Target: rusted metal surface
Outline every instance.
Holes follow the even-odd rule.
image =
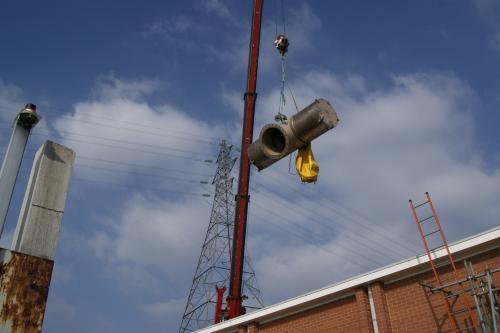
[[[0,248],[0,282],[1,286],[0,295],[1,304],[0,315],[0,333],[36,333],[41,332],[46,304],[54,262],[51,260],[45,259]]]

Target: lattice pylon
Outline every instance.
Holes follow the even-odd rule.
[[[231,171],[236,161],[235,157],[228,156],[232,147],[223,140],[217,161],[218,166],[213,181],[215,188],[215,193],[210,221],[187,302],[179,332],[192,332],[213,324],[217,294],[215,290],[215,285],[221,287],[228,284],[231,262],[231,249],[234,220],[234,210],[233,179],[231,175]],[[245,251],[245,263],[243,280],[244,284],[243,291],[249,298],[249,303],[255,303],[248,309],[260,308],[264,305],[255,274],[247,251]]]

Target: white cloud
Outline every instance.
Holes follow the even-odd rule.
[[[500,51],[500,31],[498,31],[490,37],[490,43],[491,47],[499,51]]]
[[[480,18],[484,21],[493,29],[493,33],[489,38],[490,45],[494,50],[500,51],[500,17],[499,19],[500,11],[500,2],[496,0],[472,0],[476,8],[476,10]]]
[[[105,267],[107,277],[116,280],[121,288],[126,289],[132,288],[155,292],[162,290],[165,286],[165,279],[169,280],[168,285],[185,286],[185,282],[193,272],[193,262],[197,259],[210,214],[210,207],[201,199],[163,200],[154,195],[145,195],[135,194],[120,208],[121,212],[119,216],[107,219],[102,225],[103,229],[96,231],[90,239],[80,239],[80,247],[85,248],[92,248],[95,256],[101,260]],[[121,276],[128,276],[128,279],[122,279]],[[186,261],[187,257],[193,260]]]
[[[162,89],[166,88],[169,85],[156,79],[133,80],[127,81],[115,78],[113,74],[109,75],[101,75],[96,79],[95,86],[91,91],[91,95],[92,99],[102,101],[111,101],[119,99],[134,101],[138,100],[140,98]]]
[[[310,189],[316,189],[382,222],[396,232],[421,244],[407,199],[424,202],[426,190],[430,192],[449,242],[483,231],[496,225],[499,212],[495,199],[499,196],[500,175],[497,165],[486,165],[475,141],[474,110],[476,106],[475,92],[452,73],[425,73],[392,76],[393,86],[389,89],[368,89],[362,76],[355,74],[341,77],[325,72],[310,72],[292,83],[300,109],[321,97],[329,100],[338,113],[340,126],[313,142],[313,151],[320,167],[320,176],[317,185],[301,185],[297,176],[283,176],[280,172],[288,171],[287,159],[268,169],[252,175],[252,185],[262,193],[252,191],[251,212],[282,228],[277,228],[250,216],[248,247],[267,305],[338,281],[367,270],[340,257],[348,258],[369,269],[400,259],[423,252],[418,245],[408,245],[409,251],[392,242],[407,243],[400,236],[366,220]],[[117,280],[117,285],[124,290],[136,289],[152,292],[165,291],[166,283],[174,289],[165,301],[143,305],[140,309],[154,319],[162,312],[177,307],[187,295],[208,223],[210,208],[206,203],[193,197],[163,198],[145,192],[130,195],[111,217],[100,216],[102,228],[82,239],[85,248],[92,248],[102,264],[107,278]],[[144,103],[120,100],[116,109],[104,99],[76,105],[79,112],[119,117],[121,110],[127,110],[120,119],[131,121],[137,117],[174,120],[176,129],[212,136],[216,133],[205,125],[168,106],[153,109]],[[257,107],[256,134],[265,123],[273,123],[279,91],[260,95]],[[304,217],[277,202],[274,198],[284,201],[311,218]],[[230,125],[224,124],[218,130],[218,136],[230,135]],[[262,211],[257,204],[287,219],[286,220]],[[291,101],[285,110],[290,117],[295,112]],[[294,237],[291,232],[323,248],[319,248]],[[299,192],[295,192],[274,182],[273,177]],[[236,103],[228,94],[221,96],[236,108]],[[121,138],[123,133],[111,131],[112,136]],[[339,230],[352,239],[342,236],[331,228]],[[161,163],[153,158],[148,158],[148,163]],[[119,276],[129,276],[128,282]],[[339,229],[334,222],[346,227]],[[348,216],[350,220],[332,210]]]
[[[340,119],[339,126],[313,143],[313,151],[320,167],[319,184],[302,186],[295,175],[295,182],[271,169],[253,174],[253,183],[257,187],[261,184],[272,188],[279,193],[270,196],[286,200],[300,210],[301,205],[333,219],[357,233],[394,250],[389,255],[411,256],[410,252],[373,233],[318,205],[320,203],[338,210],[379,233],[400,242],[407,242],[399,237],[345,210],[340,206],[308,190],[313,187],[381,221],[391,228],[421,244],[408,201],[411,197],[416,202],[425,201],[425,191],[430,192],[449,242],[489,229],[497,225],[500,211],[493,199],[499,196],[500,174],[497,165],[486,165],[474,139],[475,128],[473,114],[476,103],[475,93],[464,83],[451,73],[424,73],[392,77],[394,84],[391,89],[366,91],[361,78],[354,80],[350,77],[341,78],[327,73],[310,73],[293,84],[300,107],[304,107],[319,97],[329,100],[335,108]],[[251,242],[257,242],[251,248],[253,259],[264,295],[274,294],[274,301],[293,296],[289,291],[292,286],[303,292],[326,285],[359,273],[359,268],[353,267],[343,270],[344,261],[253,218],[250,234]],[[261,205],[314,232],[387,265],[391,260],[335,234],[312,221],[288,211],[278,203],[254,192],[251,202]],[[254,206],[252,211],[268,220],[341,254],[354,259],[356,255],[292,225],[261,211]],[[261,96],[256,119],[257,135],[263,125],[271,122],[275,112],[273,108],[278,90],[266,96]],[[264,177],[264,173],[280,180],[304,194],[300,196]],[[287,159],[275,167],[287,173]],[[268,239],[258,241],[264,232],[274,234]],[[331,268],[340,267],[338,275],[333,275]],[[357,262],[370,266],[369,262],[361,258]],[[376,245],[368,245],[382,252],[388,253]],[[413,254],[419,253],[419,247],[412,246]],[[344,233],[352,236],[357,234],[340,229]],[[314,219],[329,223],[315,215]],[[293,108],[287,112],[289,116],[294,113]]]
[[[96,180],[131,180],[135,177],[125,172],[153,174],[164,179],[156,178],[156,186],[172,181],[167,177],[200,180],[188,172],[209,173],[205,165],[195,159],[214,159],[218,152],[216,144],[220,143],[221,130],[191,117],[170,105],[150,106],[141,99],[166,85],[156,80],[120,80],[112,76],[100,77],[92,91],[93,99],[75,104],[75,112],[64,117],[57,118],[49,127],[54,129],[59,138],[57,142],[76,151],[76,166],[73,175],[77,177],[82,176]],[[132,165],[144,165],[150,168],[159,168],[181,171],[176,173],[141,168]],[[78,165],[84,165],[119,170],[114,172],[82,167]],[[155,179],[147,176],[142,185],[148,187]],[[110,161],[116,161],[122,164],[85,160],[91,158]],[[48,134],[47,129],[41,126],[37,129],[37,134]],[[192,183],[185,182],[187,191],[192,187]],[[182,170],[189,171],[183,174]]]
[[[175,299],[164,302],[162,302],[147,304],[142,304],[139,306],[139,310],[155,321],[163,324],[169,326],[177,328],[180,326],[180,318],[182,318],[183,311],[185,307],[186,303],[186,299]],[[175,325],[179,325],[176,327]]]
[[[3,124],[3,128],[9,127],[17,113],[24,107],[27,102],[24,105],[14,101],[16,100],[21,100],[23,94],[23,90],[19,87],[13,84],[5,83],[0,79],[0,119],[1,121],[9,123],[9,125]],[[2,131],[2,135],[10,136],[10,133]]]
[[[54,285],[67,283],[74,280],[75,279],[72,273],[72,272],[71,268],[64,266],[56,261],[55,263],[51,280],[51,284]]]
[[[225,2],[226,1],[216,0],[203,0],[201,1],[200,1],[202,8],[209,13],[214,13],[222,18],[227,19],[233,21],[233,16],[228,6]]]

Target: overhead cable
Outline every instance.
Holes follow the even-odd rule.
[[[193,193],[173,190],[162,189],[145,187],[129,185],[99,181],[86,179],[73,178],[72,176],[71,181],[73,181],[86,182],[98,184],[114,186],[121,187],[133,188],[137,189],[164,192],[172,193],[189,195],[193,196],[208,197],[215,197],[214,195],[206,194]],[[27,172],[23,171],[20,173],[30,174],[30,172]]]
[[[192,180],[179,178],[148,174],[138,173],[120,170],[115,169],[105,168],[94,166],[84,165],[75,163],[73,166],[78,167],[88,168],[105,171],[116,172],[120,173],[133,175],[150,177],[155,178],[159,178],[179,181],[183,181],[187,182],[196,183],[208,185],[212,185],[212,183],[207,181]],[[34,159],[34,157],[31,157],[23,156],[24,159]],[[207,192],[211,192],[212,191],[206,189],[202,186]],[[4,154],[0,154],[0,156],[5,154],[3,153]]]
[[[116,139],[102,137],[84,134],[67,131],[56,130],[55,132],[60,133],[64,133],[79,136],[97,139],[100,140],[110,141],[134,145],[152,148],[162,149],[188,153],[193,154],[200,155],[204,155],[213,157],[217,157],[218,155],[204,153],[200,152],[196,152],[188,151],[184,149],[180,149],[168,147],[153,145],[145,144],[134,142]],[[55,137],[57,136],[53,134],[54,131],[48,128],[42,127],[37,127],[37,131],[40,130],[47,131],[51,134],[49,135]],[[11,123],[0,121],[0,123],[7,124]],[[11,129],[0,128],[0,130],[9,130]],[[68,139],[65,136],[64,139]]]
[[[92,125],[99,126],[121,130],[131,131],[132,132],[169,138],[180,139],[186,141],[194,142],[203,143],[216,146],[223,146],[223,144],[204,140],[183,137],[165,134],[152,132],[125,127],[116,126],[107,124],[93,122],[82,120],[76,119],[72,119],[68,117],[58,117],[58,119],[63,120],[80,123],[83,123]],[[51,117],[45,114],[44,117]],[[6,107],[0,107],[1,109]]]
[[[371,228],[370,228],[354,219],[320,202],[315,200],[315,203],[339,215],[353,223],[354,223],[364,228],[377,235],[393,242],[403,248],[413,253],[415,251],[408,247],[385,235]],[[312,199],[312,198],[305,195],[303,191],[299,191],[288,185],[283,183],[271,176],[267,174],[263,174],[264,176],[273,180],[285,187],[305,197]],[[261,187],[265,188],[272,192],[272,191],[267,188],[263,186]]]
[[[369,268],[345,256],[341,255],[326,248],[322,246],[318,245],[311,241],[303,237],[292,232],[285,228],[283,228],[259,216],[252,213],[250,215],[261,220],[267,224],[271,225],[285,232],[303,240],[304,241],[312,245],[332,254],[338,257],[355,265],[363,268],[367,270],[371,270],[373,268]],[[374,262],[374,261],[370,259],[369,258],[370,262]]]
[[[355,251],[348,247],[341,245],[337,242],[333,242],[329,239],[324,236],[314,232],[311,230],[304,227],[299,224],[288,219],[282,216],[255,203],[251,204],[257,207],[266,212],[285,221],[294,225],[304,230],[309,233],[328,241],[334,243],[338,246],[361,257],[370,261],[372,261],[381,266],[383,265],[372,259],[367,257],[362,254]],[[379,254],[380,254],[387,257],[392,260],[396,260],[390,257],[389,257],[384,254],[379,252]],[[348,238],[352,240],[352,239],[347,236]]]
[[[156,155],[171,157],[191,160],[194,161],[210,163],[217,163],[217,160],[201,159],[165,153],[155,152],[151,151],[147,151],[139,149],[110,145],[106,144],[87,141],[68,138],[65,138],[65,140],[82,143],[100,146],[109,148],[126,150]],[[48,137],[57,137],[57,136],[50,134],[45,135],[37,133],[33,133],[32,135],[37,136]],[[235,157],[225,157],[223,159],[230,159]]]
[[[104,159],[97,158],[87,157],[76,155],[76,160],[84,159],[85,160],[108,163],[122,165],[137,167],[145,168],[164,171],[187,174],[202,176],[213,178],[215,176],[208,174],[195,172],[191,172],[183,170],[178,170],[166,168],[137,164],[129,163],[125,162],[108,160]],[[26,150],[37,152],[37,149],[26,148]],[[7,147],[7,145],[0,144],[1,147]],[[26,158],[30,158],[30,157],[23,156]]]
[[[117,172],[127,174],[142,176],[158,178],[173,180],[180,181],[203,184],[207,185],[211,185],[212,183],[207,181],[203,181],[184,179],[180,178],[155,175],[139,173],[124,171],[119,170],[115,169],[104,168],[100,167],[85,165],[78,164],[74,164],[74,166],[87,168],[91,168],[93,169],[106,171]]]
[[[334,252],[323,246],[321,246],[313,242],[306,238],[292,232],[288,229],[283,228],[259,216],[249,212],[249,216],[259,219],[265,223],[293,236],[302,240],[318,248],[336,256],[344,260],[362,268],[367,270],[371,270],[371,268],[369,268],[347,257],[341,255],[335,252]],[[212,206],[211,202],[210,204],[206,199],[204,199],[207,204],[211,206]],[[368,260],[371,262],[377,263],[371,259]]]
[[[311,186],[307,186],[307,189],[314,192],[322,197],[334,202],[340,206],[356,215],[357,215],[369,222],[376,224],[386,230],[402,238],[403,238],[421,248],[421,244],[418,242],[396,231],[382,223],[361,212],[334,198],[323,192],[322,192]],[[279,170],[274,166],[267,168],[283,176],[288,179],[290,179],[289,175]],[[270,177],[268,175],[264,174],[266,177]]]
[[[69,111],[67,110],[56,108],[51,107],[37,104],[39,108],[45,108],[68,113],[81,115],[100,119],[109,120],[115,122],[128,124],[141,127],[154,129],[182,134],[198,137],[205,138],[218,141],[221,141],[221,139],[213,138],[185,132],[178,131],[162,128],[146,125],[139,124],[125,121],[109,118],[98,116],[81,113]],[[3,98],[0,98],[0,100],[5,100],[18,103],[25,103],[20,101]],[[2,108],[8,109],[17,110],[16,108],[8,107],[4,106],[0,106]]]
[[[396,261],[398,260],[378,250],[355,238],[350,236],[345,233],[338,230],[325,223],[305,214],[299,210],[293,207],[300,207],[302,209],[304,209],[304,206],[293,203],[294,206],[288,205],[276,199],[272,196],[266,194],[258,190],[253,187],[253,191],[265,197],[278,203],[282,206],[287,208],[292,211],[304,217],[309,221],[312,221],[323,226],[324,227],[333,231],[340,235],[349,239],[352,241],[392,260]],[[365,237],[337,223],[327,219],[326,217],[319,215],[324,219],[334,224],[338,227],[346,230],[355,234],[358,238],[362,238],[363,240],[379,246],[387,251],[388,251],[404,258],[401,254],[396,253],[392,250]]]
[[[315,222],[354,241],[355,242],[372,250],[392,260],[398,260],[385,254],[369,246],[365,243],[360,242],[334,228],[333,228],[326,224],[305,214],[286,204],[272,196],[263,193],[254,187],[250,188],[255,191],[255,192],[262,195],[271,200],[276,202],[280,205],[288,208],[293,211],[294,211],[308,219],[310,219]],[[360,235],[359,232],[354,231],[324,216],[301,205],[294,203],[294,206],[297,206],[312,213],[317,215],[323,219],[335,225],[340,228],[344,229],[367,241],[403,258],[404,256],[387,247],[365,237]],[[386,238],[398,245],[400,244],[390,238]],[[276,193],[263,186],[261,186],[272,193],[277,194]],[[361,225],[362,227],[366,228],[365,226]],[[409,251],[413,252],[410,248]]]

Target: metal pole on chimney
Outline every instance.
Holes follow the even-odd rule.
[[[9,206],[20,166],[29,135],[33,127],[43,118],[36,113],[36,106],[33,104],[27,104],[25,108],[21,110],[14,120],[12,125],[13,129],[7,150],[5,154],[2,166],[0,170],[0,238],[2,233]]]

